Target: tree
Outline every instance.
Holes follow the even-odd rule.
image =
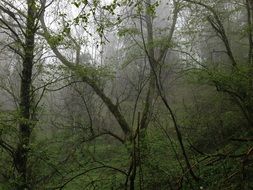
[[[38,20],[41,10],[36,0],[29,0],[20,2],[23,8],[19,10],[11,2],[5,1],[1,1],[0,8],[2,12],[0,19],[1,24],[1,28],[5,34],[13,40],[6,46],[12,51],[22,60],[22,70],[20,74],[20,90],[18,100],[18,118],[15,119],[18,121],[18,139],[16,145],[10,145],[2,140],[1,143],[2,148],[9,152],[13,160],[13,164],[15,169],[15,189],[31,189],[30,178],[30,170],[28,165],[29,159],[31,136],[32,130],[36,123],[34,108],[37,102],[34,99],[34,93],[32,87],[32,82],[35,60],[35,49],[36,45],[35,43],[36,33],[38,30]]]
[[[146,0],[124,0],[102,1],[92,0],[50,1],[44,0],[10,1],[2,0],[0,4],[0,48],[5,54],[0,56],[1,67],[0,100],[0,154],[2,158],[0,165],[0,188],[17,189],[83,189],[84,185],[88,189],[179,189],[220,188],[243,189],[251,188],[252,154],[252,60],[252,4],[251,0],[239,1],[219,0],[215,1],[179,0],[164,1]]]

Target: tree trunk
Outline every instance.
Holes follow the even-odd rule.
[[[31,110],[31,92],[32,74],[34,54],[34,46],[36,26],[35,19],[35,0],[27,0],[28,9],[27,10],[27,15],[25,40],[24,49],[23,67],[21,75],[20,101],[19,105],[20,109],[19,137],[19,143],[18,143],[15,156],[14,161],[18,176],[18,183],[16,189],[21,190],[25,189],[29,189],[27,170],[27,165],[29,149],[29,144],[31,133],[30,108]]]

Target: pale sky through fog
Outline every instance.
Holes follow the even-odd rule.
[[[57,31],[61,30],[62,24],[58,25],[57,22],[61,22],[60,21],[59,15],[54,15],[54,12],[61,12],[67,14],[66,19],[67,17],[70,22],[70,23],[80,14],[82,10],[82,5],[78,8],[73,4],[61,2],[60,1],[59,5],[55,4],[53,4],[49,7],[48,8],[45,15],[45,19],[47,23],[47,26],[56,31]],[[100,58],[99,53],[100,55],[100,47],[97,47],[97,42],[100,39],[96,36],[96,31],[95,27],[92,23],[92,21],[87,25],[87,29],[91,34],[95,34],[95,35],[92,36],[88,35],[81,25],[82,24],[76,25],[72,25],[71,28],[71,33],[75,38],[85,40],[85,43],[82,44],[81,51],[83,53],[89,53],[94,59],[98,59]],[[102,2],[105,4],[109,4],[113,0],[103,0]],[[93,20],[91,15],[89,19]],[[100,59],[96,61],[100,62]]]

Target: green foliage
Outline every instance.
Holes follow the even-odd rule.
[[[149,14],[151,16],[155,16],[157,7],[158,7],[160,3],[158,2],[160,1],[155,1],[154,3],[148,6],[147,6],[146,10],[147,14]]]
[[[159,48],[163,49],[164,47],[164,49],[168,48],[172,48],[176,46],[175,42],[174,44],[173,41],[169,42],[168,43],[167,37],[160,37],[162,38],[158,38],[154,39],[152,43],[148,44],[147,44],[149,48]]]
[[[104,78],[110,79],[114,78],[115,73],[113,71],[109,66],[100,67],[96,67],[89,65],[77,65],[75,66],[75,70],[78,74],[78,75],[82,77],[83,76],[89,77],[93,79],[97,79]]]
[[[88,13],[83,13],[78,16],[75,18],[74,17],[74,21],[73,19],[75,25],[79,25],[80,23],[84,23],[86,25],[88,21],[91,14],[90,12],[86,12]]]
[[[61,44],[64,40],[64,36],[60,34],[56,35],[48,37],[48,43],[53,46],[56,47]]]
[[[122,37],[130,35],[131,36],[132,35],[136,35],[140,34],[140,33],[137,28],[121,28],[123,29],[119,29],[118,34],[119,37]]]
[[[71,3],[76,6],[78,8],[82,5],[86,6],[88,4],[88,0],[76,0]]]
[[[226,1],[198,1],[198,5],[186,6],[182,2],[182,8],[187,8],[183,14],[179,14],[181,18],[177,29],[180,35],[174,35],[172,41],[168,43],[168,38],[161,35],[162,32],[167,34],[170,27],[158,28],[155,21],[157,7],[164,1],[153,1],[149,6],[143,1],[135,1],[129,0],[105,2],[98,0],[72,0],[70,5],[80,12],[70,21],[66,12],[61,12],[57,15],[63,20],[63,25],[57,31],[61,34],[45,35],[49,44],[54,47],[61,46],[69,50],[76,44],[69,44],[71,35],[78,33],[72,31],[73,25],[77,28],[81,27],[88,33],[90,21],[95,21],[94,38],[100,38],[101,44],[105,43],[103,39],[108,30],[114,29],[122,23],[126,15],[121,15],[117,8],[130,10],[134,13],[131,19],[142,19],[143,28],[134,27],[122,24],[118,30],[118,36],[125,40],[130,36],[133,41],[120,42],[121,50],[115,59],[117,66],[113,63],[98,66],[90,63],[90,58],[81,57],[86,63],[59,65],[50,60],[44,64],[34,68],[32,87],[27,89],[33,95],[42,91],[33,92],[38,82],[40,89],[45,90],[47,94],[38,106],[33,101],[30,106],[30,110],[36,109],[36,116],[26,119],[20,117],[19,102],[20,97],[16,98],[17,107],[0,112],[0,189],[13,189],[15,185],[20,183],[21,176],[16,174],[15,163],[15,153],[7,149],[11,147],[17,148],[23,129],[19,129],[20,124],[24,123],[31,127],[32,134],[29,138],[29,145],[24,147],[27,151],[28,158],[27,177],[31,189],[70,189],[97,189],[101,190],[124,189],[126,180],[134,155],[136,163],[135,189],[141,188],[146,190],[161,189],[208,189],[212,190],[221,189],[253,189],[252,145],[252,126],[246,121],[253,117],[253,91],[252,66],[246,63],[243,56],[234,58],[239,62],[237,66],[232,67],[225,58],[221,56],[222,61],[210,63],[207,53],[214,52],[201,50],[201,45],[194,45],[195,35],[199,37],[201,44],[207,33],[202,33],[207,27],[200,23],[207,21],[206,15],[210,15],[209,11],[197,6],[203,2],[212,5],[211,10],[216,11],[222,22],[229,20],[239,11],[238,7],[230,11],[219,11]],[[189,161],[194,172],[201,180],[197,182],[193,180],[186,165],[170,115],[163,105],[156,87],[148,86],[152,81],[151,69],[148,61],[159,56],[163,49],[179,48],[177,52],[189,50],[189,54],[197,55],[201,63],[188,67],[177,61],[180,74],[172,72],[175,66],[170,63],[174,56],[180,61],[179,55],[164,56],[163,65],[157,74],[157,79],[161,79],[163,93],[175,114]],[[140,131],[134,144],[133,134],[124,136],[118,129],[118,123],[114,120],[121,116],[131,123],[133,111],[139,112],[148,102],[150,98],[151,106],[149,118],[149,127]],[[16,39],[25,31],[23,27],[16,31],[7,30],[18,26],[7,27],[1,24],[1,34],[8,34],[8,40],[14,36],[14,42],[9,43],[18,50],[22,47]],[[153,23],[153,41],[147,44],[142,43],[147,37],[146,28],[148,15]],[[58,87],[66,84],[71,87],[55,93],[48,86]],[[251,27],[243,23],[241,37],[249,34]],[[218,32],[223,30],[217,19],[213,24],[222,39],[225,34]],[[148,50],[154,50],[154,57],[148,56],[143,48],[147,46]],[[128,75],[121,81],[115,79],[116,73]],[[182,72],[184,76],[185,69],[191,69],[188,75],[179,81]],[[22,65],[17,68],[18,74],[22,73],[18,70],[24,68],[26,59],[22,59]],[[132,62],[136,64],[131,67],[130,73],[123,73]],[[184,21],[186,15],[200,17]],[[7,69],[11,74],[16,68],[16,64]],[[90,85],[76,84],[75,79],[85,82]],[[106,97],[100,99],[97,92],[105,93]],[[232,33],[227,46],[234,43]],[[108,129],[114,134],[103,134],[104,129]],[[119,113],[114,114],[115,118],[111,118],[113,110],[117,109]],[[72,89],[79,90],[81,97],[77,96]],[[95,131],[94,137],[89,130],[92,125]],[[123,144],[113,137],[118,136],[123,139]],[[181,31],[185,22],[189,30]],[[42,80],[34,79],[37,71]],[[86,44],[81,44],[79,50],[82,52]],[[36,48],[36,58],[41,56]],[[180,91],[180,85],[184,85],[184,91]],[[170,7],[175,0],[165,5]],[[170,22],[171,14],[165,20]],[[119,96],[120,88],[125,88]],[[128,79],[133,72],[135,77]],[[19,92],[10,95],[19,96]],[[133,131],[137,126],[130,126]],[[186,102],[180,99],[185,96]],[[46,51],[41,47],[43,55]],[[38,96],[34,96],[33,100],[37,100]],[[178,1],[175,5],[181,7]],[[184,38],[180,44],[180,37]],[[23,18],[23,13],[18,16]],[[43,107],[44,102],[48,107]],[[136,110],[132,109],[136,104]],[[220,49],[226,48],[221,45]],[[231,47],[232,51],[237,48]],[[35,65],[37,60],[33,59]]]

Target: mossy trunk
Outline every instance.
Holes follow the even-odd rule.
[[[17,172],[18,179],[16,189],[21,190],[25,189],[29,189],[28,170],[28,161],[29,147],[31,132],[30,109],[31,111],[31,93],[32,75],[34,55],[35,40],[36,24],[35,19],[36,21],[35,6],[35,0],[27,0],[27,16],[25,36],[25,43],[23,49],[24,54],[23,61],[23,66],[21,76],[20,100],[19,107],[20,111],[19,130],[19,141],[17,147],[15,156],[14,161]]]

